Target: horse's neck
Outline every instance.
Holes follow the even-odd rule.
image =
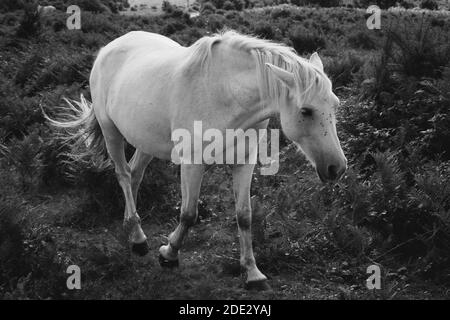
[[[225,96],[224,100],[232,104],[233,112],[225,111],[228,106],[224,106],[224,117],[228,117],[230,122],[241,128],[249,128],[260,122],[276,115],[278,112],[269,102],[261,100],[256,74],[257,74],[257,67],[256,62],[250,54],[231,48],[220,49],[214,53],[214,62],[212,65],[210,83],[216,82],[221,84],[214,86],[217,96]]]

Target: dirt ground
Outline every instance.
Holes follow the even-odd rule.
[[[365,270],[372,262],[365,258],[356,258],[338,252],[323,236],[312,221],[292,221],[292,226],[298,229],[299,238],[295,240],[286,238],[282,233],[286,231],[277,219],[268,219],[264,240],[255,244],[256,259],[259,267],[269,278],[272,290],[263,292],[247,291],[243,288],[244,278],[239,265],[239,243],[231,196],[229,189],[231,181],[222,168],[218,167],[207,173],[203,187],[206,192],[202,198],[207,202],[215,205],[200,211],[200,221],[191,231],[180,255],[180,267],[174,270],[162,269],[158,261],[158,248],[177,224],[174,218],[169,219],[149,208],[140,208],[143,228],[147,235],[151,251],[143,258],[132,255],[122,233],[121,217],[103,220],[99,217],[79,216],[77,205],[83,198],[83,193],[66,191],[39,199],[30,199],[28,219],[34,221],[36,233],[52,235],[47,239],[43,239],[41,244],[46,250],[56,252],[55,256],[63,267],[74,264],[81,268],[81,290],[66,290],[65,285],[66,274],[64,270],[57,270],[60,274],[50,273],[43,278],[57,278],[55,286],[60,298],[75,299],[446,299],[450,297],[447,288],[411,277],[405,268],[382,267],[382,288],[378,290],[368,290],[365,285],[368,275]],[[223,175],[222,184],[213,183]],[[25,278],[23,286],[27,285]]]

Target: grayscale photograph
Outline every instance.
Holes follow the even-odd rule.
[[[171,303],[150,307],[167,311],[168,318],[221,319],[243,315],[271,318],[283,312],[295,312],[301,300],[450,300],[450,0],[0,0],[0,300],[167,300]]]

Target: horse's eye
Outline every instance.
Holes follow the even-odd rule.
[[[302,108],[301,111],[302,115],[306,117],[311,117],[313,113],[313,110],[309,108]]]

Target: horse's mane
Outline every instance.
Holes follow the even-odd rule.
[[[294,49],[285,45],[266,40],[240,34],[234,31],[225,31],[211,36],[204,37],[195,42],[191,47],[191,54],[186,63],[189,68],[200,68],[206,72],[213,61],[212,49],[214,45],[222,43],[243,51],[248,52],[254,57],[257,65],[257,78],[261,99],[264,101],[274,101],[279,103],[281,99],[286,97],[288,93],[285,87],[278,81],[274,77],[265,64],[270,63],[286,70],[294,74],[298,92],[297,96],[302,101],[298,101],[298,105],[300,106],[311,101],[312,97],[318,94],[325,95],[331,91],[331,82],[325,74],[314,66],[307,60],[297,55]]]

